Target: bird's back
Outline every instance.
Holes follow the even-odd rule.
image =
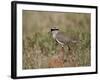
[[[74,43],[78,42],[77,41],[73,39],[73,38],[66,35],[65,37],[64,33],[60,32],[58,32],[56,36],[56,39],[61,42],[65,44]]]

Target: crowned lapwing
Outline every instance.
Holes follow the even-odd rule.
[[[55,54],[49,59],[48,64],[49,67],[64,67],[66,63],[68,63],[67,65],[70,65],[69,62],[67,62],[68,59],[66,59],[66,56],[64,54],[66,52],[64,50],[64,46],[67,45],[69,53],[73,53],[71,52],[70,46],[69,47],[70,43],[76,43],[77,41],[72,39],[71,37],[69,37],[67,35],[65,36],[64,33],[59,30],[58,28],[54,27],[54,28],[51,28],[51,31],[53,38],[57,43],[60,44],[62,47],[61,47],[62,48],[62,51],[59,51],[57,54]],[[73,56],[73,55],[70,55]],[[68,55],[67,56],[68,57]],[[66,62],[66,63],[65,63]],[[73,65],[74,65],[74,64]]]
[[[68,46],[68,50],[70,50],[70,48],[69,44],[72,43],[76,43],[78,41],[71,39],[73,38],[68,37],[63,34],[63,32],[61,32],[58,28],[54,27],[55,28],[51,28],[51,32],[54,39],[54,41],[55,39],[57,43],[58,42],[62,47],[63,49],[64,45],[67,45]]]

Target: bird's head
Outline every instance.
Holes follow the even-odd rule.
[[[56,27],[52,27],[54,28],[51,28],[51,33],[54,34],[58,32],[60,30]]]

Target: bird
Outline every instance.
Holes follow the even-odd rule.
[[[77,43],[77,40],[75,40],[70,37],[65,36],[63,32],[62,32],[56,27],[55,27],[51,28],[51,30],[52,36],[55,41],[62,46],[63,49],[64,45],[67,45],[68,46],[68,50],[72,49],[70,47],[70,43]]]
[[[53,39],[59,44],[61,45],[61,51],[59,50],[57,54],[52,55],[48,60],[48,64],[49,68],[62,67],[66,66],[65,65],[69,66],[73,65],[72,66],[76,66],[76,64],[74,65],[75,61],[74,63],[72,62],[66,62],[66,65],[65,62],[66,60],[64,58],[64,53],[65,53],[64,49],[64,45],[67,45],[68,47],[69,52],[71,50],[69,45],[71,44],[69,43],[74,43],[78,42],[70,37],[64,35],[63,32],[60,31],[57,27],[53,27],[52,29],[51,27],[51,31]],[[71,61],[72,57],[71,59],[67,58]],[[73,56],[72,54],[71,56]],[[69,55],[69,57],[70,57],[70,56]]]

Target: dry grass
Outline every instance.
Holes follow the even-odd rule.
[[[56,44],[56,43],[52,38],[51,34],[49,32],[52,26],[58,26],[58,27],[61,31],[65,33],[66,36],[74,37],[75,38],[81,40],[78,44],[71,44],[71,53],[68,52],[67,47],[68,46],[65,46],[64,61],[63,67],[68,67],[85,66],[90,66],[91,59],[90,48],[90,25],[90,14],[82,13],[67,13],[49,12],[40,12],[23,10],[23,69],[30,69],[45,68],[49,68],[48,62],[50,58],[56,54],[56,55],[60,53],[60,50],[61,46]]]

